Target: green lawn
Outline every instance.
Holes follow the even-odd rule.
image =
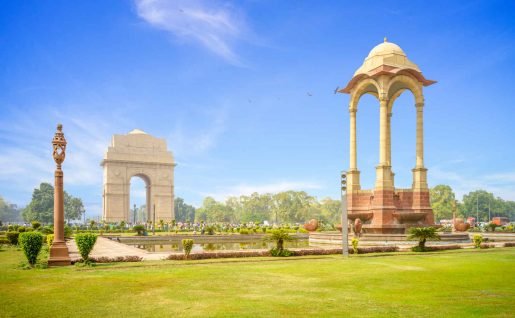
[[[274,258],[235,259],[196,261],[163,261],[117,264],[105,264],[90,268],[74,267],[26,270],[18,269],[23,256],[19,250],[11,247],[0,252],[0,316],[5,317],[160,317],[176,316],[219,317],[415,317],[513,317],[515,310],[515,248],[500,248],[489,250],[464,250],[421,254],[359,255],[345,260],[338,256],[311,257],[278,259]]]

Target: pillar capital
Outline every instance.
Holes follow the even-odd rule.
[[[349,114],[354,115],[357,113],[357,108],[351,107],[349,107]]]
[[[424,102],[418,102],[420,103],[415,103],[415,108],[416,106],[417,110],[423,108],[424,106]]]

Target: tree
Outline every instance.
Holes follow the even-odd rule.
[[[455,200],[455,195],[451,187],[447,185],[440,184],[430,189],[430,193],[431,205],[434,213],[435,219],[439,220],[442,219],[451,219],[453,215],[452,210],[452,205]]]
[[[203,202],[202,207],[197,210],[198,219],[202,221],[213,222],[233,222],[234,218],[234,214],[231,208],[225,205],[224,203],[216,201],[213,197],[206,197]]]
[[[324,222],[329,223],[334,223],[341,222],[341,217],[342,213],[341,206],[341,201],[332,199],[327,197],[321,201],[320,208],[320,214],[319,219]]]
[[[174,199],[174,202],[175,220],[181,222],[193,222],[195,219],[195,214],[196,210],[193,206],[186,204],[182,198],[178,197]]]
[[[316,199],[303,191],[287,191],[275,194],[273,197],[274,205],[273,203],[272,211],[275,221],[290,222],[304,222],[312,216],[316,210],[317,204]]]
[[[46,183],[41,183],[39,188],[34,189],[31,202],[29,204],[22,212],[23,219],[27,222],[35,221],[39,221],[45,223],[53,223],[54,193],[54,189],[50,184]]]
[[[500,198],[496,198],[493,194],[484,190],[476,190],[469,193],[463,196],[463,205],[464,211],[466,216],[470,216],[475,217],[479,214],[479,219],[476,221],[489,221],[489,209],[491,216],[501,216],[512,217],[513,215],[509,208],[509,203]]]
[[[53,223],[54,195],[54,190],[53,186],[47,183],[41,183],[39,187],[34,190],[31,201],[27,207],[22,212],[23,219],[27,222],[38,221],[45,223]],[[76,198],[70,195],[64,190],[64,207],[65,219],[69,221],[71,220],[80,219],[85,211],[81,198]]]
[[[20,221],[20,212],[17,207],[16,205],[7,203],[0,195],[0,222],[15,222]]]
[[[79,198],[74,197],[70,195],[65,191],[64,194],[64,216],[68,223],[72,220],[77,220],[81,219],[82,215],[84,214],[85,210],[82,200]]]
[[[273,204],[272,195],[270,194],[265,194],[261,195],[255,192],[248,196],[241,196],[240,198],[242,214],[241,215],[241,221],[244,222],[252,222],[250,221],[261,223],[266,220],[269,220],[271,216],[271,208]]]

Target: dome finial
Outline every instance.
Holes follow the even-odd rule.
[[[388,42],[388,40],[386,36],[384,38],[384,43]]]

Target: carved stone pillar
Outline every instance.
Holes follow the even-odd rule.
[[[356,117],[357,109],[349,106],[350,124],[350,141],[349,145],[350,147],[349,152],[350,156],[349,161],[349,170],[347,174],[348,186],[348,192],[351,193],[356,190],[360,190],[360,178],[359,180],[360,173],[357,167],[357,148],[356,125]]]
[[[48,262],[49,266],[59,266],[70,265],[71,261],[64,237],[64,204],[63,173],[61,166],[65,158],[66,142],[62,129],[62,125],[59,124],[52,142],[53,148],[53,157],[56,163],[54,197],[54,239],[50,250],[50,254]]]
[[[424,157],[423,134],[423,111],[424,103],[416,103],[416,118],[417,123],[416,132],[416,165],[414,169],[412,169],[413,175],[413,189],[415,190],[428,189],[427,182],[427,170],[424,166]]]
[[[388,161],[388,109],[388,99],[385,97],[380,97],[380,142],[379,149],[380,156],[379,164],[376,168],[376,178],[375,189],[393,189],[392,181],[391,168]]]

